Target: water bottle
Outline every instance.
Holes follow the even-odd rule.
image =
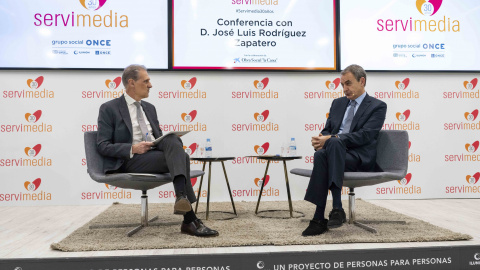
[[[292,156],[296,156],[296,145],[295,138],[291,138],[289,149],[289,155]]]
[[[205,146],[205,157],[210,158],[212,157],[212,144],[209,137],[208,139],[207,137],[207,140]]]

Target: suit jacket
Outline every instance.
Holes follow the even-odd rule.
[[[126,101],[124,95],[102,104],[99,110],[98,122],[97,147],[99,153],[105,157],[104,168],[104,172],[118,170],[125,161],[130,159],[130,152],[132,145],[133,138],[132,127],[132,123]],[[151,125],[154,137],[157,138],[163,135],[160,128],[155,107],[146,101],[142,101],[141,105],[146,116]]]
[[[387,107],[386,103],[370,96],[366,94],[354,117],[350,128],[350,132],[344,130],[339,136],[349,152],[357,156],[361,162],[359,169],[361,171],[374,171],[376,163],[376,150],[378,134],[384,123],[386,115]],[[329,115],[325,127],[321,132],[324,136],[338,133],[344,117],[345,112],[350,100],[344,96],[333,101],[330,110]]]

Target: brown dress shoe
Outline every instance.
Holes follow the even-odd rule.
[[[217,236],[220,234],[215,230],[213,230],[205,226],[201,220],[199,219],[187,224],[183,222],[182,223],[181,228],[181,232],[187,234],[194,236],[203,237],[212,237]]]
[[[191,205],[191,204],[185,196],[181,195],[177,197],[174,207],[174,214],[180,215],[184,215],[188,212],[192,210]]]

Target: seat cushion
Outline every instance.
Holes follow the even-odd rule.
[[[169,173],[161,174],[149,174],[127,173],[109,174],[105,175],[97,173],[90,173],[91,178],[100,183],[104,183],[118,187],[127,189],[146,190],[150,189],[172,182],[171,176]],[[192,170],[190,173],[190,177],[193,178],[200,176],[204,174],[204,172],[200,170]]]
[[[401,180],[404,176],[404,170],[393,170],[388,172],[345,172],[343,185],[347,187],[352,188],[373,185],[395,180]],[[302,169],[296,168],[289,171],[293,174],[302,176],[306,177],[310,177],[313,171],[309,169]]]

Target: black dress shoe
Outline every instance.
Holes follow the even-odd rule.
[[[335,208],[329,213],[328,228],[337,228],[342,226],[346,221],[346,215],[344,210],[342,209],[337,209]]]
[[[215,230],[213,230],[205,226],[201,220],[199,219],[198,219],[188,224],[183,222],[182,223],[181,228],[181,232],[187,234],[194,236],[203,237],[212,237],[217,236],[220,234]]]
[[[176,201],[174,207],[174,214],[180,215],[184,215],[188,212],[192,210],[191,205],[191,204],[187,198],[183,195],[179,195],[178,197],[177,195]]]
[[[302,236],[313,236],[322,234],[328,231],[327,222],[329,222],[325,219],[319,221],[317,220],[312,219],[310,222],[309,226],[302,232]]]

